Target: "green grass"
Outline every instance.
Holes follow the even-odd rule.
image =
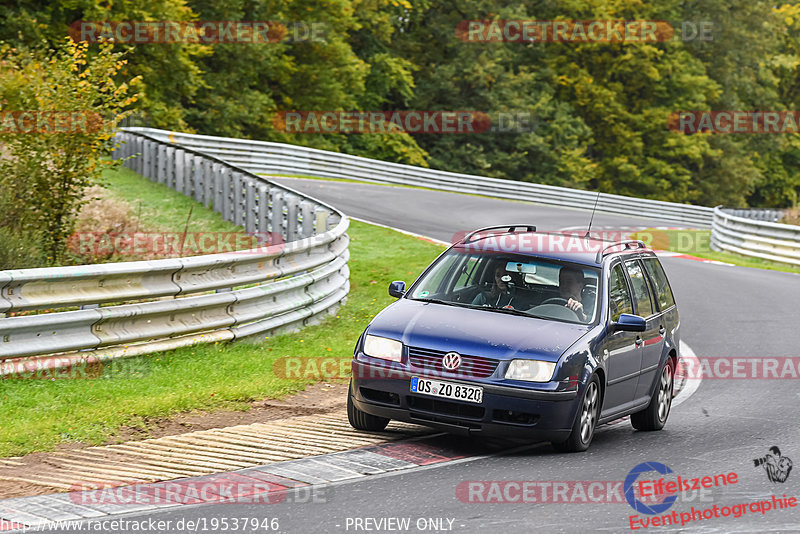
[[[353,221],[350,228],[350,249],[351,291],[347,302],[338,313],[318,325],[308,327],[299,332],[265,339],[259,344],[245,342],[195,346],[118,362],[96,379],[8,380],[0,382],[0,457],[54,449],[61,443],[71,441],[98,444],[108,441],[122,425],[146,429],[154,419],[192,410],[247,409],[251,401],[282,396],[301,389],[315,380],[293,380],[277,377],[273,371],[273,363],[281,357],[332,357],[350,359],[357,338],[374,315],[393,300],[387,293],[389,281],[401,279],[411,282],[443,247],[387,229]],[[143,188],[130,184],[128,191],[139,191]]]
[[[164,185],[149,181],[127,168],[121,167],[103,173],[103,184],[109,191],[112,197],[128,202],[135,215],[141,214],[140,219],[148,228],[160,231],[183,232],[189,211],[193,208],[188,228],[188,232],[230,232],[245,231],[242,227],[224,220],[221,215],[174,190]]]
[[[786,264],[782,264],[758,258],[753,258],[725,252],[718,252],[710,249],[710,230],[669,230],[647,229],[632,235],[632,237],[644,240],[646,244],[657,249],[666,250],[690,255],[706,259],[715,260],[740,266],[788,272],[799,273],[799,269]]]

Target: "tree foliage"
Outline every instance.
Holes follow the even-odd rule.
[[[7,21],[0,29],[0,39],[18,47],[37,48],[60,41],[76,20],[210,20],[281,21],[291,30],[295,23],[322,25],[324,38],[253,44],[229,43],[212,45],[192,43],[116,45],[116,50],[127,50],[130,60],[118,76],[143,76],[142,98],[138,105],[143,124],[210,134],[286,142],[454,171],[704,205],[757,205],[782,207],[798,204],[800,143],[796,134],[684,134],[667,129],[667,119],[673,112],[695,110],[800,110],[800,4],[796,1],[779,4],[758,0],[726,0],[635,2],[624,0],[580,0],[528,2],[461,0],[230,0],[165,0],[157,2],[106,2],[82,0],[47,4],[33,0],[20,0],[7,8]],[[416,110],[461,110],[533,116],[532,127],[522,131],[446,135],[412,134],[289,134],[274,128],[274,113],[291,110],[341,111]],[[538,20],[658,20],[671,22],[676,34],[664,42],[553,42],[505,43],[463,42],[455,32],[462,20]],[[711,24],[710,40],[695,32],[700,24]]]

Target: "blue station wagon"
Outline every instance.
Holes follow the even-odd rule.
[[[353,428],[372,431],[384,429],[391,419],[426,425],[458,434],[524,437],[551,442],[558,451],[584,451],[589,447],[597,425],[629,415],[634,429],[652,431],[664,428],[673,400],[673,376],[679,356],[679,315],[669,283],[657,256],[640,241],[607,241],[586,237],[540,232],[531,225],[506,225],[474,230],[439,256],[408,290],[403,282],[392,282],[388,292],[399,299],[380,312],[365,329],[355,347],[348,401],[348,417]]]

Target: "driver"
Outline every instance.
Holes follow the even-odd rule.
[[[584,275],[582,270],[572,267],[562,267],[559,273],[559,288],[560,296],[567,301],[565,306],[574,311],[580,320],[584,322],[588,320],[582,301],[582,291],[585,285]]]

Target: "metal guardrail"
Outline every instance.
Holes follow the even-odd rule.
[[[597,198],[597,193],[561,187],[448,172],[376,160],[344,154],[279,143],[189,134],[134,126],[126,131],[143,133],[178,146],[197,150],[224,160],[256,174],[304,175],[333,178],[342,178],[369,182],[417,186],[434,189],[568,207],[592,209]],[[706,228],[711,227],[713,208],[613,195],[602,193],[596,211],[625,215],[632,215]]]
[[[783,210],[778,209],[756,208],[741,209],[723,208],[723,211],[727,214],[748,219],[770,222],[777,222],[782,218],[784,214]]]
[[[122,132],[117,135],[121,144],[113,158],[127,158],[123,164],[148,178],[168,186],[220,212],[225,219],[243,226],[247,232],[267,232],[282,236],[283,242],[251,250],[182,258],[69,267],[0,271],[0,312],[60,309],[79,306],[83,309],[0,318],[0,358],[15,358],[80,351],[105,358],[158,351],[195,343],[242,338],[307,324],[334,310],[345,299],[349,289],[347,218],[333,207],[200,152],[173,146],[141,133]],[[15,368],[0,361],[0,375]]]
[[[711,234],[711,248],[715,250],[731,252],[746,256],[755,257],[777,262],[800,266],[800,226],[783,224],[744,217],[740,215],[747,210],[729,210],[718,207],[714,209],[714,216]]]

